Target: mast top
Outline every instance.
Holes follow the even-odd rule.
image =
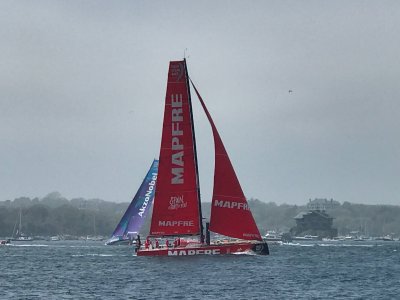
[[[184,60],[185,62],[187,57],[188,58],[191,56],[187,56],[186,58],[186,53],[188,49],[186,47],[184,50]]]

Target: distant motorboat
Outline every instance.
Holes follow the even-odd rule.
[[[388,235],[384,236],[376,238],[376,240],[387,241],[394,241],[393,237],[391,235]]]
[[[268,231],[264,237],[263,235],[263,240],[266,241],[282,241],[282,235],[277,233],[274,231]]]
[[[88,236],[87,235],[86,240],[95,241],[103,241],[104,239],[104,237],[102,236]]]
[[[314,240],[319,240],[319,237],[317,236],[310,235],[306,235],[304,236],[296,236],[291,239],[296,240],[301,240],[305,241]]]

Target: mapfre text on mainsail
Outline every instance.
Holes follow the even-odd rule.
[[[171,169],[171,173],[172,175],[171,180],[171,184],[184,184],[184,179],[183,175],[184,171],[184,163],[183,159],[184,153],[184,145],[182,144],[183,130],[183,119],[182,98],[182,94],[172,94],[171,99],[172,135],[171,147],[172,151],[171,162],[172,162]]]

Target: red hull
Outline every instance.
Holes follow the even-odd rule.
[[[267,243],[263,243],[239,242],[241,243],[236,243],[213,245],[198,245],[187,247],[166,248],[146,249],[141,249],[137,251],[137,256],[182,256],[205,255],[221,255],[232,254],[251,251],[256,254],[264,255],[268,255],[269,251]]]

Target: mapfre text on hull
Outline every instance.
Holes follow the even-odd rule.
[[[169,256],[173,257],[180,256],[211,255],[224,255],[246,253],[265,255],[269,255],[269,249],[267,243],[263,242],[258,242],[253,243],[249,242],[225,244],[215,245],[204,245],[206,244],[190,247],[163,248],[147,249],[137,251],[137,256]]]

